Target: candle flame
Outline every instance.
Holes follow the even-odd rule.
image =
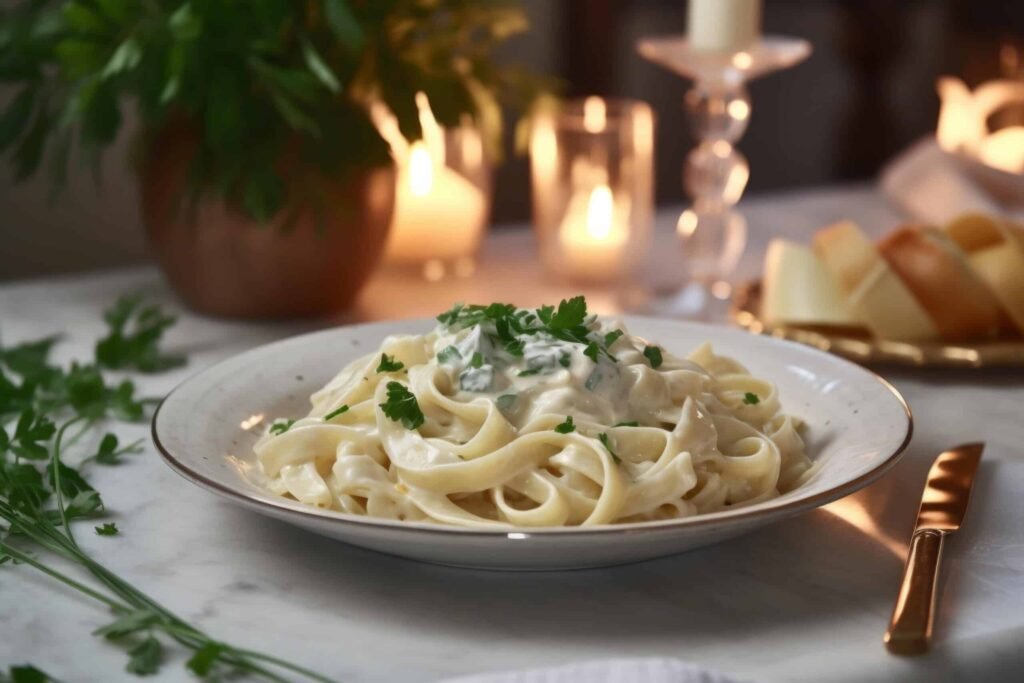
[[[444,166],[446,161],[444,130],[437,121],[432,111],[429,100],[424,93],[419,92],[414,96],[422,133],[421,141],[410,144],[400,130],[397,118],[387,105],[379,100],[372,101],[369,106],[370,117],[375,127],[390,147],[392,157],[399,167],[409,164],[417,146],[427,153],[428,157],[440,166]],[[479,155],[482,159],[482,148]]]
[[[1024,82],[1008,79],[990,81],[979,86],[973,92],[958,78],[947,77],[939,80],[938,91],[942,102],[936,133],[937,142],[946,151],[968,154],[988,166],[1013,173],[1024,173],[1024,126],[1012,126],[993,131],[989,129],[988,121],[992,114],[1009,105],[1024,101]]]
[[[583,105],[583,126],[586,131],[592,133],[599,133],[605,130],[607,123],[607,109],[606,104],[603,99],[595,96],[590,96],[585,99]]]
[[[612,228],[614,201],[612,193],[608,185],[599,185],[593,189],[589,197],[587,213],[586,230],[587,235],[598,241],[607,240],[611,234]]]
[[[425,196],[429,194],[433,185],[433,159],[424,141],[417,141],[411,145],[408,164],[408,180],[410,190],[414,196]]]

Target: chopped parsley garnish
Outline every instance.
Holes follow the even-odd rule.
[[[284,420],[277,420],[270,426],[269,431],[271,434],[278,435],[285,433],[293,426],[296,420],[292,419],[288,419]]]
[[[519,397],[515,394],[505,394],[498,397],[495,402],[500,411],[505,412],[513,408]]]
[[[560,357],[558,363],[563,367],[568,369],[571,365],[571,355],[567,353],[563,353]]]
[[[615,342],[625,334],[622,330],[614,330],[614,331],[607,333],[604,338],[605,346],[606,348],[610,348]]]
[[[518,374],[519,377],[528,377],[537,375],[541,372],[542,368],[536,367],[538,368],[532,368],[521,371]]]
[[[548,326],[552,329],[569,330],[583,325],[587,314],[587,305],[584,296],[576,296],[571,299],[561,301],[557,310],[551,317]]]
[[[580,295],[560,302],[557,308],[553,306],[541,306],[536,312],[526,309],[518,309],[512,304],[493,303],[489,305],[458,305],[436,317],[441,324],[452,329],[467,329],[479,325],[495,346],[515,357],[522,356],[525,343],[523,337],[544,334],[562,341],[587,346],[595,356],[602,353],[615,360],[607,350],[609,335],[602,336],[590,329],[594,317],[588,317],[586,299]],[[613,332],[610,341],[614,342],[620,335]]]
[[[462,357],[458,349],[454,345],[449,345],[440,351],[437,355],[438,362],[442,364],[448,364],[461,359]]]
[[[629,421],[623,421],[618,423],[613,426],[615,427],[638,427],[639,425],[638,421],[633,420]]]
[[[425,418],[419,406],[415,395],[399,382],[392,381],[387,384],[387,400],[383,403],[379,404],[386,417],[393,421],[400,422],[408,429],[416,429],[424,423]]]
[[[600,347],[594,341],[588,343],[583,353],[594,362],[597,363],[600,351]]]
[[[111,536],[116,535],[120,532],[115,523],[105,523],[101,525],[94,527],[95,533],[101,536]]]
[[[474,352],[471,358],[470,365],[471,368],[481,368],[483,364],[484,360],[482,354],[478,352]]]
[[[648,360],[652,368],[656,369],[661,366],[663,362],[662,352],[659,346],[646,346],[643,352],[643,354]]]
[[[573,416],[567,416],[564,422],[554,427],[554,431],[561,434],[567,434],[575,431],[576,427],[573,420]]]
[[[514,339],[505,343],[505,350],[511,355],[517,357],[522,357],[524,352],[524,341],[520,339]]]
[[[381,360],[375,372],[378,374],[389,372],[396,372],[401,370],[405,367],[403,363],[394,359],[395,358],[389,355],[385,353],[381,355]]]
[[[323,421],[330,421],[331,419],[349,411],[349,406],[345,404],[323,416]]]
[[[597,436],[609,453],[616,464],[621,464],[621,458],[617,454],[611,445],[609,437],[607,433],[602,432]]]
[[[753,406],[760,403],[760,398],[755,394],[751,392],[746,392],[743,399],[744,404]]]
[[[450,310],[439,315],[435,318],[441,323],[450,326],[455,323],[464,306],[462,303],[456,303]]]

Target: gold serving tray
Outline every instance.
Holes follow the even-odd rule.
[[[865,364],[893,364],[920,367],[979,368],[986,367],[1024,367],[1024,339],[1009,339],[956,345],[941,343],[912,343],[878,340],[856,329],[771,325],[760,320],[761,282],[752,282],[737,288],[733,298],[730,314],[735,323],[753,333],[767,335],[798,342]]]

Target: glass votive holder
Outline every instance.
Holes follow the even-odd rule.
[[[564,103],[558,110],[537,114],[531,130],[530,149],[534,223],[544,268],[552,277],[586,283],[612,283],[623,279],[633,271],[647,254],[651,235],[653,200],[653,152],[654,120],[651,108],[643,102],[588,97]]]
[[[393,135],[383,135],[390,141],[397,168],[395,207],[384,259],[387,264],[417,271],[427,280],[434,281],[453,276],[466,277],[475,272],[475,259],[486,232],[492,197],[492,169],[486,158],[482,136],[479,130],[468,121],[454,128],[441,127],[435,120],[425,95],[419,93],[417,99],[423,138],[405,145],[391,139]]]

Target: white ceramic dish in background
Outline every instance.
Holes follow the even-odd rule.
[[[850,362],[798,344],[750,334],[741,330],[685,322],[625,317],[628,329],[682,356],[709,339],[718,351],[737,358],[756,374],[778,385],[784,409],[805,419],[809,452],[821,468],[805,485],[771,501],[687,519],[591,527],[481,531],[430,524],[390,521],[318,510],[261,489],[252,446],[270,418],[281,416],[299,417],[309,411],[308,397],[353,358],[375,350],[387,334],[428,331],[434,321],[401,321],[338,328],[300,336],[250,350],[201,372],[172,391],[153,416],[153,439],[168,464],[186,479],[255,511],[358,546],[427,562],[491,569],[524,570],[583,568],[628,563],[676,553],[730,538],[843,497],[869,484],[893,466],[911,438],[912,418],[903,398],[887,382]]]

